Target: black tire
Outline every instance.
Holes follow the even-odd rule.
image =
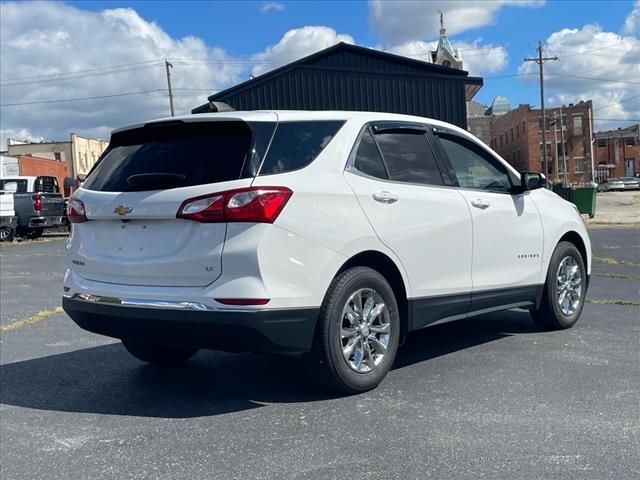
[[[307,365],[312,375],[326,388],[335,392],[350,394],[365,392],[374,388],[382,381],[392,366],[398,347],[400,332],[400,318],[396,299],[390,285],[382,275],[373,269],[365,267],[354,267],[338,275],[332,282],[324,298],[319,315],[312,352],[306,358]],[[387,307],[389,326],[389,333],[386,351],[378,364],[370,372],[362,373],[351,368],[343,354],[343,341],[340,333],[344,319],[342,317],[343,309],[352,295],[360,289],[373,289],[379,294]],[[360,331],[360,335],[369,335]]]
[[[558,330],[570,328],[578,321],[584,306],[587,289],[587,281],[586,270],[582,256],[574,244],[562,241],[558,244],[551,258],[546,278],[541,304],[539,308],[530,310],[532,318],[538,325],[547,330]],[[572,314],[568,315],[563,312],[556,298],[556,288],[558,271],[560,264],[566,257],[572,257],[575,261],[579,269],[581,277],[581,289],[579,303]]]
[[[170,347],[129,341],[123,339],[122,342],[127,351],[132,355],[142,361],[158,365],[173,365],[185,362],[193,356],[199,350],[196,348]]]
[[[5,242],[9,242],[13,241],[15,234],[15,228],[9,227],[1,227],[0,230],[0,241]]]

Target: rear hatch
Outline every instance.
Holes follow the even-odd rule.
[[[114,133],[109,146],[76,195],[84,204],[88,221],[74,225],[71,259],[77,272],[87,279],[121,284],[159,286],[204,286],[213,282],[221,274],[221,259],[227,223],[204,223],[176,218],[176,214],[185,200],[225,190],[250,186],[275,128],[276,114],[265,114],[270,121],[249,123],[236,119],[185,122],[181,121],[160,122]]]

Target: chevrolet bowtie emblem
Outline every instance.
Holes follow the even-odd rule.
[[[123,216],[124,215],[131,213],[133,209],[130,207],[125,206],[127,205],[120,205],[115,208],[114,207],[113,213]]]

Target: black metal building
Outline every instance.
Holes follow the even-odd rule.
[[[386,112],[416,115],[438,119],[466,128],[466,101],[471,99],[483,85],[482,77],[468,77],[468,72],[344,43],[340,43],[208,97],[209,102],[194,109],[191,113],[204,113],[218,110],[214,102],[223,102],[238,110],[280,109],[285,110],[345,110]]]

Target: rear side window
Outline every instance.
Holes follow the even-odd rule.
[[[367,129],[362,136],[356,154],[354,162],[354,167],[359,171],[365,174],[376,178],[387,179],[387,175],[381,156],[372,136],[368,129]]]
[[[0,180],[0,190],[17,193],[27,193],[27,180],[22,179],[18,180],[12,180],[6,179],[4,180]]]
[[[329,143],[344,123],[343,121],[309,121],[307,122],[291,122],[279,123],[259,175],[277,174],[300,169],[310,164]]]
[[[375,138],[382,152],[389,175],[390,180],[405,182],[435,185],[443,185],[442,178],[434,156],[423,131],[409,131],[398,133],[384,133],[376,134]]]
[[[262,159],[266,147],[275,127],[274,123],[262,124],[254,132],[249,124],[239,121],[219,122],[170,122],[155,124],[114,134],[109,147],[89,175],[82,187],[91,190],[121,192],[155,190],[215,183],[255,176],[255,169]]]

